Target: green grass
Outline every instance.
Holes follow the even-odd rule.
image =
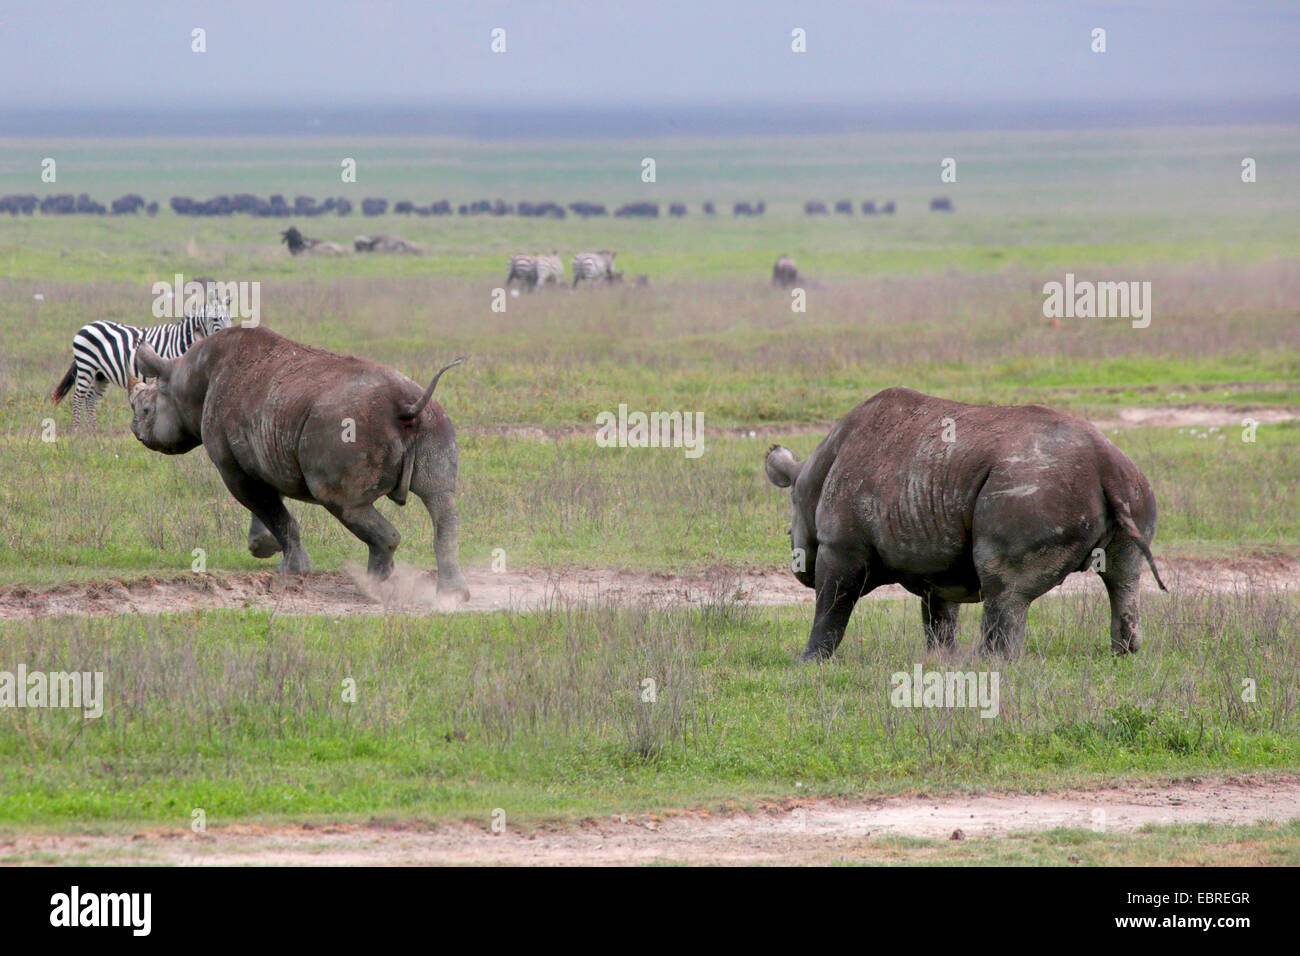
[[[493,550],[503,548],[509,566],[571,566],[680,571],[702,570],[721,565],[763,568],[784,567],[788,552],[789,494],[770,485],[761,469],[766,448],[779,440],[804,457],[822,437],[814,432],[709,438],[703,456],[689,460],[680,449],[607,449],[596,445],[591,432],[548,442],[473,432],[461,435],[462,560],[469,567],[488,567]],[[155,457],[129,437],[42,442],[34,434],[0,439],[0,583],[50,584],[57,581],[188,573],[194,548],[204,548],[209,572],[271,569],[275,563],[254,559],[243,546],[249,516],[228,494],[201,449],[180,458]],[[1294,551],[1300,536],[1300,481],[1294,464],[1300,455],[1300,422],[1260,427],[1256,443],[1243,443],[1237,427],[1198,436],[1172,428],[1122,430],[1109,436],[1147,473],[1162,511],[1155,549],[1158,556]],[[303,540],[319,571],[362,563],[366,548],[319,507],[290,503],[303,526]],[[398,561],[432,568],[432,528],[423,510],[379,503],[403,535]]]
[[[0,821],[184,820],[200,806],[214,825],[242,817],[295,815],[477,817],[499,806],[519,820],[789,796],[831,796],[977,787],[1040,789],[1120,778],[1294,768],[1300,755],[1295,673],[1300,605],[1281,597],[1162,597],[1145,602],[1143,655],[1118,661],[1109,654],[1105,602],[1085,597],[1047,598],[1034,605],[1025,657],[1013,662],[957,661],[939,666],[1000,672],[1000,710],[991,720],[967,710],[897,709],[890,705],[890,675],[922,661],[924,644],[915,602],[870,602],[858,608],[837,664],[792,668],[810,622],[806,609],[756,609],[724,600],[688,612],[606,607],[505,614],[345,619],[216,612],[147,618],[61,619],[0,625],[0,639],[32,670],[104,670],[108,707],[98,721],[57,710],[0,709]],[[1258,702],[1241,701],[1245,676],[1258,681]],[[357,703],[343,701],[344,679],[357,681]],[[640,702],[646,678],[656,681],[656,702]]]
[[[1237,423],[1259,405],[1300,407],[1300,136],[1288,128],[1221,129],[710,142],[487,144],[441,141],[3,141],[0,192],[88,192],[102,201],[132,190],[156,199],[243,192],[410,199],[687,200],[689,217],[655,222],[401,217],[295,220],[74,217],[0,220],[0,584],[24,586],[188,572],[196,546],[216,573],[266,568],[243,549],[247,521],[200,450],[176,459],[150,454],[130,437],[122,391],[107,394],[98,432],[70,433],[68,407],[51,410],[44,399],[68,365],[72,333],[94,317],[150,325],[151,284],[179,273],[262,282],[263,322],[299,340],[384,361],[420,381],[458,353],[470,359],[441,383],[438,396],[461,432],[462,559],[473,568],[503,547],[511,567],[593,566],[675,571],[785,565],[789,499],[763,479],[762,452],[776,440],[806,456],[831,423],[876,390],[899,383],[968,402],[1041,402],[1098,419],[1133,405],[1209,405]],[[192,807],[205,807],[213,826],[245,818],[484,816],[497,805],[519,821],[786,797],[1058,785],[1296,767],[1296,603],[1256,591],[1242,596],[1145,598],[1146,646],[1136,661],[1110,658],[1102,598],[1045,598],[1033,607],[1027,656],[1005,665],[1002,717],[888,708],[887,675],[918,660],[923,645],[915,602],[869,602],[856,612],[841,661],[825,669],[790,666],[810,624],[807,609],[584,610],[335,620],[234,612],[0,624],[0,669],[12,662],[107,671],[110,713],[86,724],[65,713],[0,710],[0,822],[25,826],[130,820],[187,824]],[[1300,426],[1264,425],[1248,445],[1236,425],[1207,436],[1154,427],[1110,435],[1149,477],[1161,510],[1156,556],[1296,551]],[[1217,849],[1193,852],[1194,831],[1083,840],[1067,834],[913,848],[936,862],[1055,862],[1072,842],[1085,862],[1295,858],[1293,831],[1204,831]],[[626,274],[649,273],[651,287],[525,295],[490,308],[510,252],[614,248]],[[1069,271],[1082,278],[1151,281],[1154,319],[1146,330],[1122,320],[1045,320],[1041,287]],[[635,410],[702,411],[706,454],[597,448],[594,417],[623,403]],[[356,233],[396,233],[426,245],[426,256],[291,259],[276,240],[288,224],[346,244]],[[318,570],[359,563],[364,548],[320,509],[293,505]],[[804,217],[803,201],[897,199],[897,217]],[[432,565],[428,520],[383,503],[404,536],[399,561]],[[772,261],[787,252],[810,277],[806,313],[768,284]],[[768,201],[766,217],[736,220],[725,211],[737,199]],[[634,696],[644,676],[660,681],[660,702],[647,710]],[[58,157],[58,184],[33,181],[43,155]],[[938,183],[938,159],[958,157],[959,183]],[[358,158],[361,182],[338,183],[341,157]],[[1259,160],[1260,183],[1240,183],[1240,156]],[[641,156],[658,159],[660,183],[639,183]],[[924,211],[939,193],[955,199],[952,216]],[[1259,704],[1239,701],[1244,677],[1260,681]],[[362,686],[356,705],[339,698],[344,676]],[[700,201],[715,200],[724,215],[702,217]],[[914,850],[884,846],[867,863]]]

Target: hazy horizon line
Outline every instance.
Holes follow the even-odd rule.
[[[1062,129],[1093,129],[1183,125],[1237,125],[1300,121],[1300,93],[1269,97],[1173,98],[1135,102],[1086,99],[993,101],[978,103],[926,100],[884,103],[845,99],[776,103],[747,100],[551,104],[525,111],[496,101],[461,99],[439,104],[393,99],[362,103],[266,102],[255,106],[206,104],[145,107],[68,106],[18,107],[0,105],[0,124],[7,138],[33,136],[282,135],[438,135],[480,138],[605,138],[613,136],[731,135]]]

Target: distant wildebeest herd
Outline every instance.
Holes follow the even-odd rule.
[[[264,198],[244,193],[197,200],[187,196],[173,196],[167,204],[176,215],[199,217],[214,217],[244,214],[261,217],[315,217],[330,214],[347,217],[355,211],[352,199],[333,196],[322,201],[301,194],[290,204],[281,193]],[[570,213],[583,219],[611,215],[605,204],[579,200],[565,205],[552,201],[477,200],[454,206],[448,199],[423,204],[404,199],[391,205],[391,212],[398,215],[437,216],[518,216],[526,218],[565,219]],[[133,215],[143,211],[151,217],[158,213],[160,204],[133,193],[121,196],[106,206],[84,193],[74,194],[49,194],[42,199],[34,194],[10,194],[0,197],[0,213],[29,216],[39,212],[44,215]],[[661,203],[642,201],[622,204],[611,213],[614,218],[660,218]],[[362,216],[380,216],[389,213],[390,203],[385,198],[368,197],[359,201]],[[763,216],[767,210],[765,202],[736,201],[732,206],[732,216]],[[860,204],[863,215],[894,215],[897,206],[893,200],[878,205],[870,199]],[[831,209],[824,201],[810,200],[803,206],[806,215],[828,215]],[[955,208],[948,197],[936,197],[930,200],[929,210],[951,212]],[[689,215],[686,202],[667,203],[667,214],[675,219]],[[854,214],[853,201],[839,200],[832,205],[836,214]],[[715,202],[703,202],[700,209],[705,216],[718,215]]]

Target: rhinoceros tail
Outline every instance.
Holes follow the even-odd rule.
[[[405,411],[399,412],[399,418],[404,421],[410,421],[419,416],[431,399],[437,384],[442,374],[465,361],[465,357],[461,356],[451,363],[440,369],[435,376],[420,400],[408,407]]]
[[[1121,501],[1108,490],[1104,489],[1105,496],[1111,507],[1112,512],[1123,531],[1133,540],[1144,556],[1149,565],[1157,583],[1162,591],[1169,591],[1160,576],[1152,553],[1132,518],[1129,507],[1127,502]]]
[[[75,359],[62,379],[54,389],[49,398],[52,405],[57,405],[64,399],[74,383],[76,378],[77,370]]]

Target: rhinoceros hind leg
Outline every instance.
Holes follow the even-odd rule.
[[[1114,542],[1106,551],[1106,571],[1099,573],[1107,589],[1111,608],[1111,645],[1113,653],[1120,655],[1137,652],[1140,648],[1142,641],[1139,625],[1139,582],[1144,559],[1138,548],[1126,539],[1122,543]]]
[[[1019,594],[1009,591],[1004,591],[985,599],[981,623],[982,652],[1013,656],[1019,653],[1025,634],[1028,608],[1030,601]]]
[[[437,589],[439,594],[453,595],[463,601],[469,600],[470,592],[459,565],[458,554],[458,518],[455,510],[454,497],[449,493],[429,493],[420,495],[434,525],[435,531],[435,552],[438,576]]]
[[[370,504],[344,508],[327,504],[328,510],[356,536],[369,546],[370,553],[367,568],[368,574],[379,580],[386,580],[394,570],[393,556],[401,540],[400,532]]]
[[[948,652],[956,649],[959,624],[960,604],[946,601],[931,591],[922,597],[922,612],[928,650],[933,651]]]
[[[818,549],[816,564],[816,610],[813,627],[806,648],[797,660],[804,662],[827,659],[833,655],[844,635],[848,621],[859,598],[865,592],[867,581],[867,570],[860,561],[840,555],[830,546],[824,545]]]

